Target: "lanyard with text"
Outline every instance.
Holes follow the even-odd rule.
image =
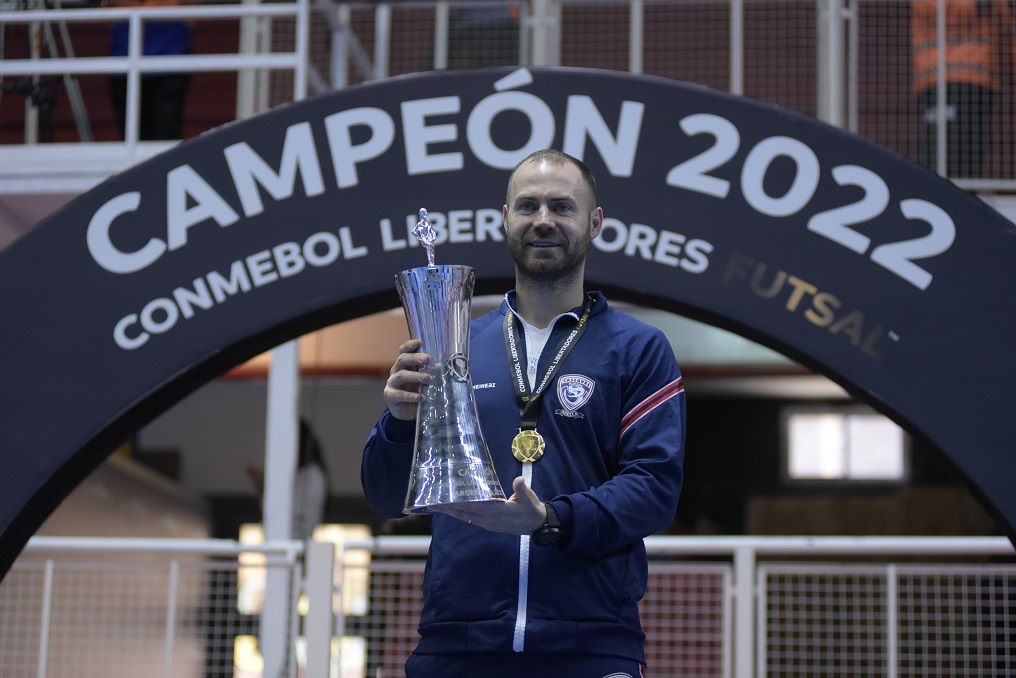
[[[545,447],[545,442],[537,430],[538,402],[559,366],[566,358],[585,330],[591,311],[593,296],[588,294],[578,323],[559,345],[545,373],[531,394],[521,359],[513,312],[509,308],[505,315],[504,332],[505,347],[512,370],[513,383],[520,412],[520,430],[511,443],[513,455],[521,462],[533,462],[542,457]]]

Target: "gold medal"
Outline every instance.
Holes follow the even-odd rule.
[[[518,461],[522,462],[535,462],[543,456],[545,448],[545,442],[540,433],[534,429],[520,429],[518,434],[514,438],[511,445],[513,454]]]

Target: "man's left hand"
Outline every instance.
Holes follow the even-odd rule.
[[[519,476],[513,480],[513,495],[507,501],[483,502],[432,507],[432,511],[442,513],[493,532],[518,535],[529,535],[544,524],[546,520],[546,508],[538,496],[527,486],[523,477]]]

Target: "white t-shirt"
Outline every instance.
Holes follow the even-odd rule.
[[[537,372],[540,358],[552,331],[557,321],[564,316],[570,316],[579,319],[573,312],[567,312],[555,316],[545,328],[539,328],[530,324],[520,315],[513,310],[514,314],[521,322],[524,329],[527,360],[527,375],[531,392],[536,388]]]

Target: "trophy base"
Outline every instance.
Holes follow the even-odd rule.
[[[502,501],[506,499],[492,466],[482,463],[461,463],[456,463],[419,467],[414,470],[403,514],[432,513],[431,508],[437,506],[496,501]]]
[[[485,503],[503,502],[505,499],[486,499],[482,500],[442,503],[403,509],[403,514],[408,515],[432,515],[442,512],[435,507],[464,507],[470,505]]]

